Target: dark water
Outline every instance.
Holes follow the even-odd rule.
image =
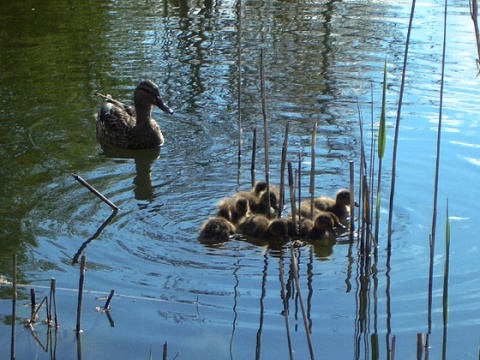
[[[388,59],[388,141],[383,199],[387,199],[391,160],[391,144],[410,3],[402,2],[245,2],[242,14],[242,164],[238,173],[237,82],[238,10],[233,2],[196,2],[106,1],[71,3],[15,1],[1,4],[0,81],[0,179],[2,194],[0,205],[0,276],[11,279],[11,254],[16,249],[19,260],[19,283],[30,284],[19,291],[20,305],[28,304],[28,288],[36,286],[38,297],[47,296],[50,277],[57,278],[60,323],[56,351],[57,359],[78,358],[74,331],[78,274],[77,256],[85,250],[88,262],[81,348],[83,358],[148,358],[150,350],[159,359],[164,341],[169,343],[169,358],[193,359],[210,358],[289,358],[278,271],[282,267],[289,297],[289,328],[296,359],[309,357],[298,296],[289,276],[291,256],[238,239],[211,248],[197,242],[197,230],[205,218],[213,214],[216,201],[250,185],[250,156],[253,127],[258,129],[257,179],[264,177],[264,154],[259,74],[260,50],[264,49],[269,127],[271,181],[279,182],[279,162],[285,124],[290,124],[288,161],[302,155],[302,172],[306,180],[310,167],[310,146],[313,121],[318,121],[316,193],[330,195],[348,183],[348,161],[359,163],[358,103],[366,125],[371,122],[371,92],[374,100],[374,123],[379,115],[383,61]],[[334,246],[317,245],[298,249],[300,281],[316,358],[334,359],[371,357],[374,337],[378,335],[380,358],[386,358],[395,334],[397,358],[414,358],[416,333],[426,332],[428,263],[439,90],[443,5],[438,3],[417,4],[400,133],[390,291],[386,292],[385,242],[387,200],[382,201],[382,224],[377,271],[369,280],[366,311],[356,245],[341,240]],[[479,335],[479,273],[476,222],[479,191],[476,184],[480,159],[477,111],[479,97],[474,36],[466,2],[457,1],[450,6],[441,159],[438,240],[436,247],[431,358],[441,354],[443,246],[446,200],[448,196],[452,230],[448,344],[450,358],[477,358]],[[159,152],[105,154],[96,144],[94,115],[102,101],[94,94],[105,93],[130,103],[136,82],[148,77],[160,85],[165,102],[176,111],[173,117],[154,111],[167,140]],[[17,358],[50,358],[50,353],[43,350],[19,319],[16,338]],[[0,289],[0,339],[2,357],[9,355],[11,310],[9,286]],[[122,209],[117,215],[73,179],[72,172],[81,175]],[[115,327],[95,307],[104,304],[94,298],[104,296],[113,288],[116,292],[111,312]],[[35,326],[42,344],[47,338],[44,323]],[[19,318],[29,317],[29,307],[19,306]]]

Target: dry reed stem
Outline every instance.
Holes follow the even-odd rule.
[[[108,205],[115,211],[119,210],[120,209],[102,194],[78,175],[76,174],[72,174],[73,177],[84,186],[98,197]]]

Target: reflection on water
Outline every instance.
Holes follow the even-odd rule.
[[[317,120],[316,177],[317,195],[331,194],[348,183],[348,162],[358,158],[358,108],[366,124],[378,118],[376,104],[370,119],[370,101],[379,102],[384,56],[388,56],[388,120],[394,118],[409,3],[330,1],[325,2],[259,1],[243,3],[241,87],[243,159],[238,173],[237,148],[237,59],[239,14],[235,2],[135,1],[64,4],[49,0],[34,5],[23,0],[2,3],[0,40],[0,179],[2,194],[0,205],[0,275],[10,276],[12,250],[19,252],[19,281],[39,288],[53,276],[58,280],[61,324],[57,347],[58,358],[76,358],[72,328],[78,272],[76,261],[81,252],[88,253],[87,289],[107,293],[114,288],[117,294],[112,303],[115,333],[102,315],[90,310],[97,305],[94,293],[86,293],[82,357],[148,358],[149,348],[158,354],[157,340],[168,342],[170,354],[180,352],[184,358],[212,358],[212,348],[217,358],[276,358],[288,355],[287,331],[296,357],[309,358],[298,290],[294,287],[291,258],[283,249],[240,238],[208,247],[197,242],[197,232],[203,220],[214,214],[215,203],[225,196],[250,187],[250,157],[254,127],[262,140],[262,110],[259,98],[259,53],[265,50],[266,86],[270,142],[270,179],[278,184],[285,123],[290,123],[287,161],[303,160],[300,171],[305,180],[310,168],[311,123]],[[412,359],[415,334],[425,331],[428,245],[435,133],[431,124],[437,116],[439,53],[442,35],[439,27],[442,5],[423,3],[417,8],[407,79],[397,169],[394,245],[391,268],[385,269],[384,238],[379,239],[379,263],[357,255],[356,245],[338,237],[336,242],[318,242],[296,249],[300,288],[306,309],[306,322],[316,353],[329,358],[369,358],[378,338],[379,358],[386,358],[392,349],[391,335],[396,335],[396,356]],[[478,106],[474,37],[467,26],[468,12],[464,4],[453,3],[450,16],[445,109],[448,127],[443,135],[441,198],[449,198],[452,228],[449,342],[467,345],[447,347],[452,358],[464,358],[477,353],[478,314],[478,288],[471,279],[478,278],[475,216],[479,151],[475,110]],[[160,120],[166,144],[160,149],[140,153],[97,149],[93,114],[98,107],[97,92],[107,88],[120,99],[130,99],[132,87],[142,78],[150,78],[162,86],[165,101],[177,110],[174,116]],[[11,304],[8,286],[0,288],[0,348],[9,349]],[[17,331],[17,358],[48,357],[31,339],[30,332]],[[71,178],[73,172],[81,175],[121,208],[117,215]],[[434,323],[441,323],[441,295],[434,293]],[[440,334],[434,328],[431,356],[439,355]],[[441,275],[443,250],[437,249],[436,274]],[[264,146],[258,146],[257,165],[264,162]],[[27,302],[28,289],[19,289],[20,300]],[[256,180],[264,178],[263,166],[257,166]],[[35,330],[45,333],[40,323]],[[381,209],[389,205],[382,198]]]
[[[160,154],[160,147],[150,149],[134,150],[122,149],[111,146],[109,147],[103,147],[103,155],[117,162],[121,162],[124,159],[133,159],[135,163],[136,176],[134,177],[133,182],[135,186],[134,192],[136,200],[152,200],[154,197],[154,190],[152,184],[151,174],[153,162],[159,158]]]

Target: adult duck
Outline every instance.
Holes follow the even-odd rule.
[[[102,146],[114,146],[127,149],[141,149],[154,148],[160,146],[164,140],[159,126],[155,120],[151,116],[153,106],[157,106],[163,111],[168,114],[173,114],[173,110],[168,107],[161,98],[159,88],[156,84],[149,80],[143,80],[138,85],[134,92],[134,108],[126,105],[108,96],[99,95],[105,99],[97,116],[97,120],[96,129],[97,139]]]

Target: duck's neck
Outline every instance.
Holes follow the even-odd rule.
[[[141,103],[136,103],[135,105],[136,115],[136,119],[137,123],[141,123],[148,122],[151,116],[152,110],[152,106],[148,104],[148,105]]]

